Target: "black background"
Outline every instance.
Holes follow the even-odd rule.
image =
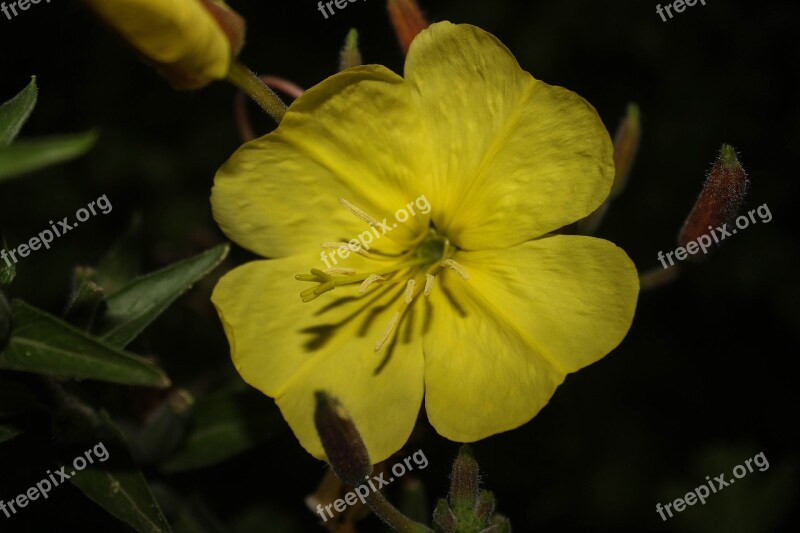
[[[676,235],[722,142],[735,146],[751,180],[746,210],[767,203],[774,220],[740,231],[703,265],[692,265],[670,286],[641,294],[633,328],[621,346],[600,362],[569,377],[540,415],[520,429],[475,444],[484,480],[517,531],[789,531],[797,522],[800,464],[797,438],[798,314],[797,167],[800,132],[797,109],[798,11],[797,3],[707,0],[663,23],[652,2],[454,0],[422,3],[431,19],[473,23],[497,35],[536,78],[572,89],[591,101],[612,133],[630,100],[642,108],[642,148],[627,191],[615,204],[598,234],[623,246],[642,272],[658,266],[656,252],[674,249]],[[39,104],[22,137],[98,129],[102,138],[86,157],[0,186],[0,222],[11,247],[104,193],[115,207],[110,215],[92,220],[18,266],[18,278],[10,293],[56,313],[63,309],[73,265],[95,263],[136,212],[143,216],[142,268],[147,272],[224,240],[211,217],[208,200],[215,170],[240,144],[232,114],[233,89],[222,82],[194,92],[175,92],[76,2],[58,1],[36,5],[9,22],[0,14],[0,101],[15,95],[34,74],[40,83]],[[403,58],[380,0],[357,1],[326,21],[311,0],[230,1],[250,24],[242,60],[256,71],[283,76],[307,88],[336,71],[338,50],[349,27],[359,29],[364,59],[401,71]],[[166,479],[156,471],[147,473],[157,484],[166,481],[199,498],[221,522],[233,523],[255,508],[270,515],[265,531],[322,531],[302,501],[325,472],[322,464],[305,454],[282,421],[269,442],[220,466]],[[214,275],[181,300],[136,343],[134,352],[157,354],[177,385],[187,386],[214,372],[232,373],[226,342],[208,297]],[[0,531],[111,531],[123,528],[67,485],[10,520],[0,515]],[[27,436],[0,447],[0,498],[8,500],[39,480],[51,466],[46,443]],[[710,476],[726,472],[762,451],[771,465],[663,523],[654,508],[684,495]],[[449,465],[458,448],[423,423],[405,451],[423,449],[431,465],[421,473],[431,504],[447,491]],[[250,258],[235,248],[225,269]],[[268,118],[253,120],[262,133],[271,127]],[[265,411],[274,410],[271,399],[257,398]],[[363,530],[378,530],[377,522],[367,521]]]

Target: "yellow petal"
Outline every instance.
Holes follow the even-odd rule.
[[[458,253],[455,260],[471,275],[467,282],[448,272],[440,275],[442,292],[434,290],[430,297],[432,323],[424,341],[426,360],[426,407],[430,421],[440,434],[455,441],[469,442],[520,426],[532,418],[547,403],[564,376],[600,359],[619,344],[631,326],[638,294],[638,279],[635,266],[623,251],[608,241],[580,236],[551,236],[503,250]]]
[[[365,210],[380,221],[385,217],[391,226],[396,212],[427,191],[421,179],[430,165],[424,140],[418,135],[419,119],[412,109],[407,86],[400,77],[379,65],[352,68],[332,76],[306,92],[291,105],[277,130],[240,148],[218,172],[212,194],[213,215],[227,235],[241,245],[263,256],[276,257],[308,252],[326,241],[354,238],[369,227],[340,206],[338,198],[343,198]],[[429,223],[428,215],[417,215],[393,232],[394,237],[407,238]]]
[[[295,273],[307,272],[319,258],[303,255],[274,260],[250,262],[226,274],[217,285],[212,296],[228,337],[235,366],[246,382],[274,398],[302,446],[315,457],[324,458],[324,452],[313,424],[314,391],[324,390],[340,399],[354,419],[374,462],[384,460],[404,445],[414,426],[423,396],[423,363],[421,334],[411,335],[410,326],[421,327],[420,319],[401,325],[399,338],[388,351],[374,352],[373,347],[397,307],[388,301],[403,287],[395,287],[370,305],[377,292],[362,298],[341,298],[340,287],[310,303],[301,303],[298,293],[310,285],[292,280]]]
[[[412,86],[414,101],[424,120],[424,128],[420,135],[428,139],[435,164],[430,173],[434,190],[429,198],[434,206],[434,220],[438,228],[463,249],[475,250],[508,247],[545,234],[577,220],[594,211],[608,195],[614,176],[611,140],[595,110],[575,93],[543,83],[522,70],[509,50],[493,36],[475,26],[437,23],[419,34],[412,44],[405,64],[405,77]]]
[[[162,72],[177,88],[195,88],[200,87],[215,79],[223,79],[227,74],[231,59],[231,46],[224,32],[199,0],[86,0],[89,7],[93,10],[145,57],[157,65]]]

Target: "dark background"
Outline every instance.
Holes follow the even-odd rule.
[[[497,493],[499,511],[510,517],[516,531],[788,531],[797,527],[800,463],[797,432],[799,257],[796,232],[797,164],[800,133],[797,110],[798,8],[796,3],[707,0],[662,23],[653,1],[422,1],[431,19],[473,23],[497,35],[536,78],[574,90],[592,102],[612,133],[630,100],[642,106],[642,148],[627,191],[617,200],[598,234],[623,246],[642,271],[657,267],[656,252],[675,249],[675,237],[722,142],[735,146],[752,182],[745,209],[767,203],[774,219],[739,232],[703,265],[690,265],[674,284],[641,294],[633,328],[621,346],[602,361],[569,377],[540,415],[520,429],[475,444],[485,486]],[[19,264],[17,281],[9,293],[56,313],[64,309],[73,265],[94,265],[138,212],[143,222],[141,270],[150,271],[224,241],[210,214],[208,198],[215,170],[240,144],[232,114],[233,88],[221,82],[195,92],[175,92],[74,1],[35,5],[10,22],[0,15],[0,101],[8,100],[36,74],[40,89],[38,106],[21,137],[98,129],[101,141],[86,157],[0,186],[0,222],[11,247],[105,193],[113,205],[112,214],[99,216]],[[250,24],[242,60],[256,71],[283,76],[307,88],[336,71],[338,50],[349,27],[359,29],[364,59],[401,71],[403,59],[380,0],[356,2],[325,21],[312,0],[230,1]],[[148,470],[149,478],[189,494],[221,522],[241,524],[247,516],[270,517],[261,527],[265,531],[322,531],[302,501],[324,474],[323,465],[306,454],[281,420],[265,443],[221,465],[174,477]],[[178,385],[196,389],[210,375],[234,375],[223,333],[207,296],[220,273],[250,257],[235,246],[231,260],[179,301],[135,343],[133,352],[156,355]],[[0,531],[123,531],[70,485],[56,489],[50,501],[34,502],[12,521],[0,515]],[[46,444],[26,436],[0,447],[0,498],[8,500],[38,480],[50,465]],[[678,497],[762,451],[771,465],[663,523],[654,508]],[[419,473],[432,504],[447,491],[449,466],[458,448],[423,423],[406,450],[423,449],[431,465]],[[267,414],[275,410],[271,400],[255,396],[254,403]],[[271,127],[268,118],[253,119],[261,133]],[[378,530],[377,522],[366,521],[362,530]]]

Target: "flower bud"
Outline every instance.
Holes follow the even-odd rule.
[[[387,6],[391,21],[400,44],[404,52],[407,53],[411,43],[416,36],[430,25],[426,18],[423,14],[416,0],[387,0]]]
[[[351,29],[346,36],[345,43],[340,53],[340,65],[339,70],[341,71],[351,67],[362,65],[362,58],[358,43],[358,31],[355,29]]]
[[[328,460],[336,475],[344,482],[354,486],[359,486],[372,471],[372,464],[365,445],[356,427],[346,410],[337,399],[320,390],[315,393],[316,405],[314,416],[315,425]]]
[[[692,210],[686,219],[678,238],[679,245],[685,247],[687,243],[695,240],[724,224],[731,224],[736,216],[746,195],[748,183],[745,171],[737,159],[735,151],[730,145],[723,144],[719,155]]]
[[[492,492],[486,490],[480,491],[480,477],[479,466],[473,455],[470,446],[463,445],[452,467],[449,501],[443,499],[439,500],[433,515],[433,521],[440,531],[447,533],[455,533],[465,531],[481,531],[481,533],[510,533],[510,525],[504,517],[495,514],[495,498]]]
[[[203,87],[212,81],[226,78],[232,59],[240,50],[244,37],[244,20],[220,0],[98,0],[85,0],[89,8],[117,32],[165,77],[176,89],[195,89]]]
[[[461,448],[452,468],[450,496],[450,502],[457,515],[463,509],[473,510],[478,500],[479,490],[479,466],[472,453],[471,447],[464,445]]]
[[[610,195],[611,198],[616,198],[624,189],[637,155],[641,134],[640,114],[638,106],[634,103],[629,103],[626,115],[621,122],[617,130],[614,141],[614,152],[613,157],[616,171],[614,181]]]

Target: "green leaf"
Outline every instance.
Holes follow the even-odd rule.
[[[18,426],[13,424],[5,423],[0,423],[0,444],[10,440],[21,434],[24,431]]]
[[[111,514],[141,533],[163,533],[172,531],[151,492],[147,482],[130,455],[125,438],[105,411],[98,416],[99,426],[93,429],[91,438],[87,434],[81,447],[74,443],[71,449],[72,457],[63,456],[67,473],[72,475],[74,465],[73,458],[81,455],[85,458],[88,453],[94,460],[85,469],[76,473],[68,480],[89,498]]]
[[[141,357],[109,346],[70,325],[56,317],[15,299],[12,303],[13,327],[9,344],[0,354],[0,369],[5,369],[43,374],[64,378],[93,379],[120,384],[165,387],[170,386],[170,380],[160,368]]]
[[[163,471],[173,473],[205,467],[220,463],[248,450],[261,443],[274,433],[280,422],[280,416],[273,402],[262,395],[251,390],[236,392],[227,392],[219,393],[202,398],[195,405],[192,417],[192,427],[185,444],[180,451],[161,466]]]
[[[77,134],[53,136],[30,140],[24,140],[0,149],[0,182],[16,176],[81,156],[93,146],[97,138],[97,134],[92,131]]]
[[[0,108],[0,147],[8,146],[16,137],[24,124],[27,120],[35,107],[38,93],[35,75],[26,87],[12,99],[4,103]]]
[[[97,335],[111,346],[123,348],[141,333],[145,327],[155,320],[172,302],[221,263],[228,254],[229,244],[223,244],[192,258],[184,260],[158,271],[139,278],[106,298],[107,309]]]

